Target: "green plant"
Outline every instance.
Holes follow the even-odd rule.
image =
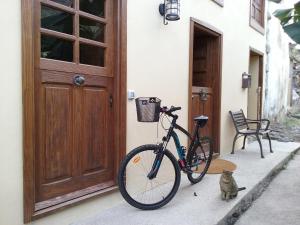
[[[293,8],[285,9],[279,9],[274,12],[273,15],[279,19],[284,30],[296,43],[300,44],[300,1],[298,1],[294,6]],[[277,0],[269,0],[276,3],[278,3],[281,1]]]

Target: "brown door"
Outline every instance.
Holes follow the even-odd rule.
[[[195,116],[203,115],[208,116],[209,119],[205,127],[201,129],[201,135],[206,136],[212,137],[213,133],[212,132],[212,128],[213,108],[213,95],[212,88],[206,87],[198,87],[194,86],[192,89],[192,118],[197,117]],[[190,122],[194,123],[194,120]]]
[[[263,74],[263,55],[253,49],[250,50],[249,59],[249,73],[251,76],[251,85],[248,89],[248,98],[247,113],[247,117],[251,119],[259,119],[261,118],[262,108],[262,96]]]
[[[35,93],[37,124],[35,129],[37,138],[35,155],[36,193],[37,210],[48,207],[47,202],[54,201],[50,205],[56,204],[85,194],[90,190],[98,190],[114,185],[114,162],[115,150],[113,146],[114,128],[112,99],[115,90],[114,85],[113,31],[114,27],[113,1],[97,0],[35,0],[35,52],[36,56],[35,75]]]
[[[190,68],[190,98],[189,102],[190,116],[189,122],[190,132],[194,126],[194,117],[200,115],[205,115],[209,118],[206,126],[200,130],[201,135],[211,137],[213,141],[213,148],[214,152],[219,152],[220,126],[220,122],[221,82],[221,48],[222,38],[221,34],[213,28],[203,24],[199,21],[192,19],[191,23]]]

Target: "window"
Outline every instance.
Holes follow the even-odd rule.
[[[107,25],[110,20],[106,17],[106,0],[55,0],[47,1],[43,0],[41,3],[41,36],[40,34],[41,50],[40,54],[43,63],[43,59],[52,59],[62,61],[75,63],[74,69],[87,65],[102,67],[107,67],[106,61],[106,50],[109,46]],[[49,60],[45,61],[49,64]]]
[[[265,1],[263,0],[251,0],[250,11],[250,26],[262,33],[264,33],[264,17]]]

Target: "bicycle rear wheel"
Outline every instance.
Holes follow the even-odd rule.
[[[189,181],[194,184],[200,182],[205,175],[210,165],[212,158],[213,152],[211,139],[207,137],[202,137],[200,140],[200,144],[195,146],[194,147],[187,155],[187,162],[190,167],[191,171],[192,172],[187,174]]]
[[[118,177],[118,182],[120,191],[125,200],[131,205],[137,208],[145,210],[151,210],[159,208],[165,205],[173,198],[177,191],[180,184],[181,172],[177,160],[168,150],[165,150],[163,159],[161,162],[159,170],[156,177],[150,180],[147,176],[151,170],[157,154],[158,146],[156,145],[144,145],[139,147],[138,147],[129,153],[125,158],[121,164]]]

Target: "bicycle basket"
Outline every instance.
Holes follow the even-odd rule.
[[[159,98],[155,97],[140,97],[136,99],[135,98],[136,104],[137,116],[137,120],[140,122],[155,122],[159,121],[160,107],[161,101]]]

